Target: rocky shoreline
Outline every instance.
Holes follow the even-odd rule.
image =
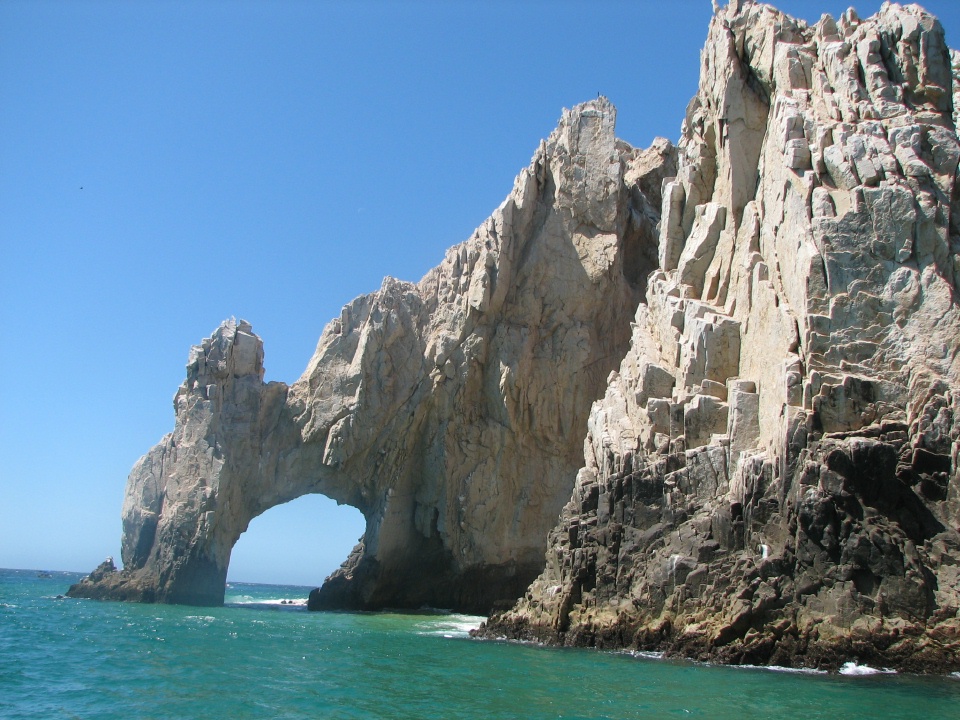
[[[550,645],[661,652],[670,657],[734,664],[768,665],[836,671],[849,662],[913,673],[945,674],[960,671],[960,628],[955,607],[945,603],[936,608],[936,572],[941,563],[952,575],[960,542],[956,532],[944,531],[922,545],[914,557],[902,558],[896,536],[878,520],[857,526],[848,514],[844,519],[850,531],[837,537],[840,557],[835,563],[808,533],[810,517],[799,516],[805,510],[792,507],[785,524],[801,539],[799,547],[788,540],[780,552],[737,546],[737,529],[721,543],[703,512],[693,518],[662,503],[664,478],[643,471],[617,476],[602,490],[592,486],[573,509],[569,505],[558,528],[551,532],[548,570],[536,581],[516,608],[495,614],[472,635],[482,638],[533,641]],[[869,593],[865,578],[900,577],[896,588],[887,580],[885,592]],[[859,501],[856,487],[849,485],[842,503],[848,507]],[[610,514],[597,513],[599,504],[614,503]],[[828,505],[818,520],[837,511]],[[671,467],[668,457],[654,471]],[[653,510],[660,510],[655,522],[648,521]],[[645,513],[648,522],[637,521]]]
[[[535,633],[512,624],[502,624],[494,617],[491,622],[471,633],[473,637],[490,641],[533,642],[549,646],[591,648],[599,650],[654,653],[656,657],[705,663],[783,668],[804,671],[840,673],[851,666],[877,671],[925,675],[957,675],[958,671],[957,653],[960,649],[955,632],[949,643],[931,642],[922,636],[931,630],[912,627],[907,633],[896,629],[864,630],[846,637],[823,642],[815,632],[805,634],[789,623],[751,642],[717,646],[704,636],[690,637],[668,626],[643,628],[627,627],[608,628],[591,635],[566,636]]]

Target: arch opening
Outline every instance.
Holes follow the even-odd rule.
[[[349,505],[339,505],[332,499],[320,494],[308,494],[269,509],[252,520],[233,547],[227,572],[227,582],[259,583],[280,585],[319,586],[347,557],[365,531],[366,523],[361,511]]]

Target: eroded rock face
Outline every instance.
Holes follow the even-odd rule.
[[[579,464],[590,404],[603,394],[607,375],[619,364],[629,345],[630,323],[656,262],[661,180],[676,173],[676,150],[664,140],[641,152],[614,138],[614,106],[602,98],[565,112],[559,126],[517,178],[512,193],[470,239],[448,251],[444,261],[417,284],[386,278],[380,291],[354,300],[327,327],[303,376],[295,384],[263,383],[263,347],[248,323],[227,322],[192,352],[185,381],[175,397],[176,429],[137,463],[130,476],[123,511],[123,571],[75,588],[77,594],[196,604],[221,604],[231,549],[252,518],[274,506],[308,493],[321,493],[360,509],[367,521],[365,536],[344,565],[311,598],[311,607],[370,608],[436,606],[485,611],[498,601],[513,601],[543,568],[543,539],[570,494]]]
[[[876,17],[860,21],[853,12],[809,26],[766,6],[738,0],[714,16],[702,61],[701,85],[684,122],[678,176],[664,185],[658,269],[635,316],[630,350],[589,417],[584,466],[548,544],[547,567],[516,607],[493,618],[480,634],[575,644],[664,650],[723,661],[831,667],[850,659],[916,671],[960,669],[960,477],[958,473],[960,364],[958,145],[954,123],[951,60],[939,22],[915,6],[886,5]]]

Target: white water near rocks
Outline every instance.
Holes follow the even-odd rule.
[[[54,717],[106,719],[191,717],[364,719],[369,718],[582,718],[666,718],[675,716],[743,720],[754,718],[862,718],[895,717],[904,720],[954,717],[960,702],[960,678],[927,678],[893,675],[845,677],[774,672],[666,661],[651,653],[609,653],[473,640],[466,634],[481,618],[432,611],[416,614],[307,612],[302,605],[281,602],[302,598],[309,588],[232,583],[225,608],[197,608],[66,599],[59,597],[79,575],[59,572],[41,580],[35,571],[4,570],[0,572],[0,717],[7,719]]]

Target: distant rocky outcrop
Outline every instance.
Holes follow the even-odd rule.
[[[123,507],[122,571],[73,587],[73,595],[198,604],[221,604],[231,549],[252,518],[272,507],[308,493],[320,493],[360,509],[366,520],[366,534],[342,567],[310,596],[311,608],[447,607],[486,612],[497,602],[512,603],[543,568],[543,542],[573,488],[591,403],[603,395],[607,375],[618,366],[629,346],[630,323],[656,264],[661,181],[676,174],[676,149],[662,140],[639,152],[614,137],[615,109],[604,97],[564,112],[559,126],[516,179],[512,193],[470,239],[448,251],[443,262],[416,284],[387,278],[378,292],[355,299],[326,327],[304,375],[293,385],[263,382],[263,347],[248,323],[227,321],[190,354],[186,379],[175,396],[176,428],[136,464],[130,475]]]
[[[557,527],[550,533],[545,570],[515,607],[492,618],[479,634],[566,644],[647,649],[730,662],[835,667],[848,659],[918,671],[960,670],[960,407],[960,214],[951,57],[939,22],[916,6],[885,5],[876,17],[861,21],[853,11],[809,25],[749,0],[735,0],[714,15],[702,61],[701,83],[683,124],[678,175],[664,185],[658,264],[635,316],[630,350],[589,416],[584,465]]]

